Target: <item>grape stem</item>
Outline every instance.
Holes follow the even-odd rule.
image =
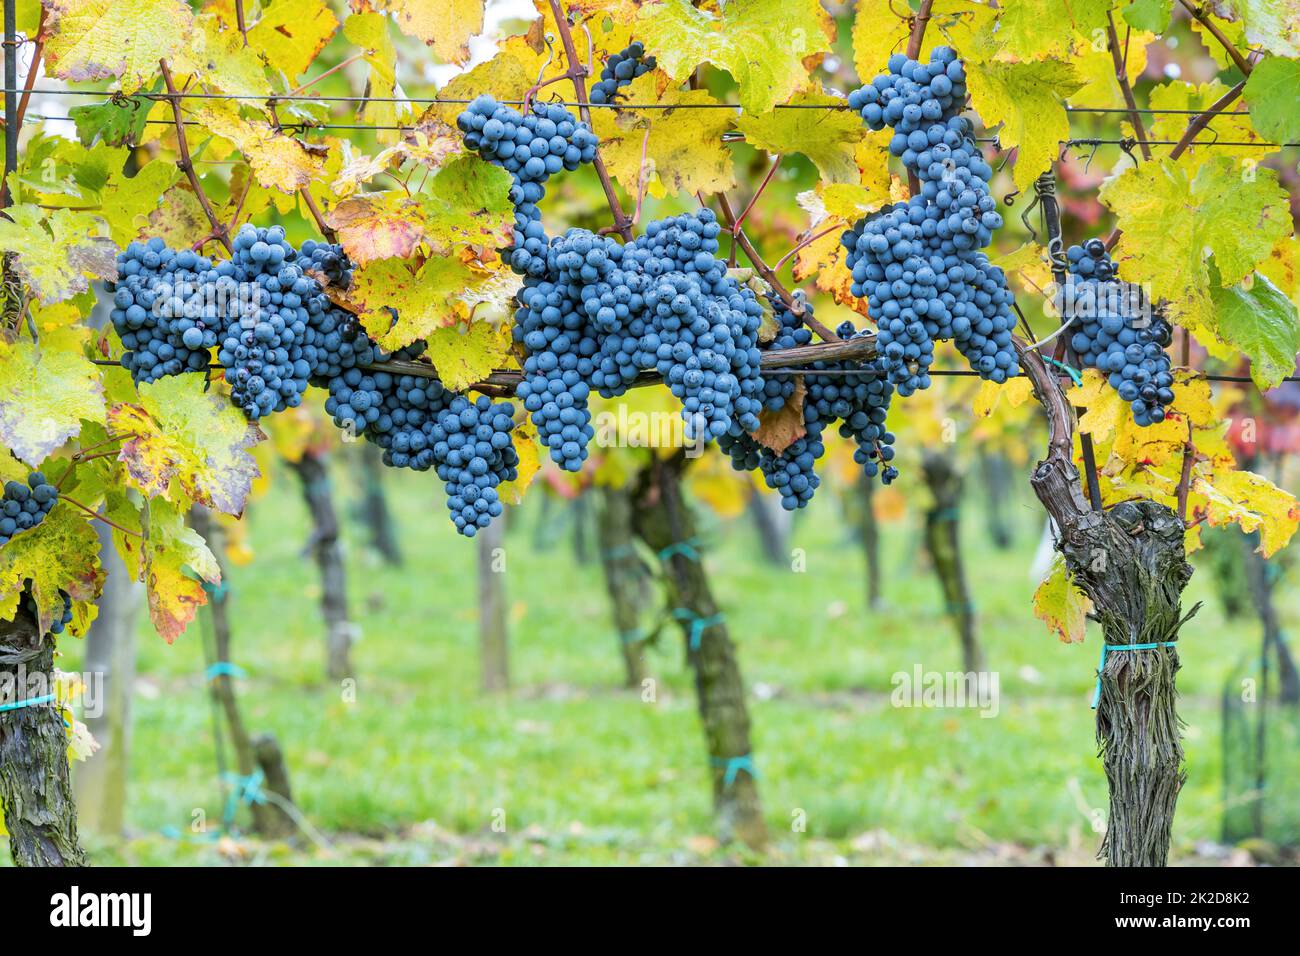
[[[934,0],[922,0],[913,19],[906,52],[907,57],[912,60],[919,60],[925,32],[931,17],[931,10]],[[908,174],[909,190],[913,195],[920,191],[920,182],[915,172],[909,169]]]
[[[771,181],[781,164],[783,155],[777,154],[772,161],[766,175],[742,212],[732,225],[733,236],[738,235],[744,222]]]
[[[226,248],[229,253],[234,251],[225,225],[217,216],[202,186],[193,163],[188,143],[184,129],[185,125],[181,109],[181,100],[166,60],[162,58],[159,62],[161,74],[167,89],[167,98],[170,102],[176,133],[179,158],[176,164],[186,175],[191,186],[212,229],[212,233]]]
[[[816,241],[838,230],[845,228],[844,223],[836,223],[802,240],[773,265],[773,271],[777,272],[793,257],[799,252]]]
[[[1209,18],[1201,7],[1195,6],[1187,0],[1179,0],[1182,7],[1196,20],[1201,23],[1214,38],[1218,41],[1232,61],[1242,73],[1248,76],[1251,72],[1252,66],[1248,59],[1241,54],[1213,20]]]
[[[588,70],[579,58],[573,39],[567,16],[559,0],[548,0],[564,48],[569,69],[566,74],[572,81],[579,106],[580,117],[590,128],[591,118],[585,81]],[[624,212],[598,147],[593,163],[613,217],[615,230],[629,243],[632,239],[632,226]]]
[[[1127,76],[1127,53],[1128,31],[1126,33],[1123,58],[1120,53],[1119,41],[1112,14],[1107,10],[1107,37],[1113,65],[1115,79],[1120,89],[1129,112],[1129,119],[1139,143],[1144,160],[1150,161],[1152,157],[1150,147],[1146,144],[1147,134],[1139,112],[1133,91]]]
[[[143,539],[144,535],[139,532],[133,531],[120,525],[77,500],[61,494],[58,499],[73,505],[108,526],[124,534]]]

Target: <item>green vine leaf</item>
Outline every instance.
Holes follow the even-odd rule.
[[[101,234],[105,223],[98,217],[65,209],[54,210],[46,219],[37,207],[25,204],[7,209],[8,220],[0,219],[0,250],[16,253],[15,269],[41,301],[47,304],[63,301],[88,290],[88,278],[116,279],[116,247],[110,238]]]
[[[33,467],[41,463],[56,449],[80,433],[83,421],[104,423],[106,410],[98,369],[78,351],[58,345],[50,346],[21,340],[11,346],[0,341],[0,440],[21,460]]]
[[[1300,140],[1300,111],[1296,108],[1300,100],[1300,61],[1273,56],[1266,58],[1256,65],[1248,79],[1243,94],[1249,106],[1251,118],[1257,130],[1274,143],[1286,143]]]
[[[729,73],[739,86],[739,102],[748,113],[764,113],[786,100],[807,80],[808,72],[803,63],[804,58],[830,52],[833,22],[817,0],[733,0],[719,13],[694,7],[686,0],[666,0],[641,7],[635,31],[671,78],[683,82],[700,64],[708,62]]]
[[[1251,360],[1251,377],[1262,391],[1274,387],[1293,372],[1300,347],[1300,324],[1296,306],[1288,297],[1263,275],[1255,273],[1248,282],[1224,289],[1211,282],[1211,298],[1216,321],[1215,330],[1219,338],[1237,348]]]
[[[1122,18],[1134,29],[1160,34],[1166,30],[1170,22],[1174,0],[1134,0],[1122,10]]]

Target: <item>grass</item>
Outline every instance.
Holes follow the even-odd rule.
[[[361,630],[355,703],[323,680],[324,650],[315,568],[302,554],[308,520],[291,476],[280,473],[247,518],[254,561],[230,571],[236,661],[249,675],[237,683],[246,722],[254,732],[273,731],[285,750],[296,802],[331,848],[306,840],[273,845],[246,838],[199,839],[163,836],[168,827],[187,832],[196,809],[219,821],[221,811],[199,627],[168,647],[142,621],[126,841],[86,836],[93,862],[150,865],[241,862],[376,863],[620,864],[758,860],[713,842],[702,737],[679,633],[667,630],[651,654],[655,701],[620,689],[621,668],[598,565],[577,563],[567,531],[542,520],[539,495],[517,512],[507,540],[513,693],[490,699],[477,691],[474,545],[453,534],[428,476],[388,473],[385,477],[407,557],[403,569],[389,570],[364,546],[363,528],[347,524],[350,600]],[[973,710],[892,708],[890,678],[896,671],[960,669],[957,641],[917,546],[916,514],[884,528],[886,610],[866,611],[862,552],[849,537],[834,494],[826,490],[796,525],[793,544],[807,552],[803,574],[763,562],[749,520],[715,524],[706,563],[727,618],[748,686],[761,793],[774,839],[767,861],[793,863],[1091,862],[1107,791],[1093,743],[1092,693],[1097,634],[1083,645],[1062,646],[1032,617],[1030,567],[1041,526],[1036,506],[1017,498],[1015,548],[997,552],[982,533],[978,495],[968,502],[963,537],[987,658],[1001,678],[1001,711],[990,719]],[[1181,686],[1188,774],[1175,829],[1176,857],[1194,863],[1197,844],[1216,839],[1222,820],[1218,692],[1238,662],[1259,645],[1256,623],[1223,621],[1204,570],[1195,576],[1186,597],[1207,605],[1184,632]],[[351,476],[340,468],[335,487],[342,508],[356,498]],[[69,639],[61,666],[78,670],[83,646]],[[1282,589],[1282,617],[1294,624],[1300,603]]]

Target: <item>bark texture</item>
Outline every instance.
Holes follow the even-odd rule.
[[[923,453],[923,475],[932,497],[932,502],[925,516],[925,544],[944,597],[946,612],[953,622],[958,634],[964,669],[968,672],[982,671],[984,667],[984,657],[976,633],[976,618],[959,543],[959,519],[963,479],[950,454],[928,450]]]
[[[330,681],[341,681],[355,675],[350,655],[354,628],[349,615],[346,568],[343,558],[339,523],[325,455],[309,451],[291,465],[300,477],[305,502],[310,512],[313,528],[308,547],[317,564],[321,579],[321,609],[326,627],[327,671]]]
[[[657,458],[640,476],[634,499],[634,527],[638,535],[660,557],[672,600],[687,643],[687,656],[694,673],[698,705],[707,743],[719,837],[725,842],[736,839],[755,849],[765,845],[767,836],[754,770],[749,720],[743,683],[734,646],[714,598],[697,550],[686,550],[695,535],[694,522],[682,499],[681,472],[686,462],[684,454],[665,462]]]
[[[0,713],[0,797],[13,860],[17,866],[85,866],[85,856],[79,842],[77,819],[67,756],[67,741],[61,712],[51,705],[36,705]],[[45,685],[36,696],[51,692],[55,640],[38,632],[36,620],[20,605],[13,621],[0,621],[0,675],[5,686],[17,688],[16,700],[28,699],[31,675],[44,675]]]
[[[624,488],[606,487],[601,492],[601,506],[596,519],[602,568],[609,597],[616,638],[624,665],[625,687],[639,688],[647,673],[645,657],[649,635],[641,623],[646,611],[652,610],[652,583],[650,570],[635,549],[632,522],[632,505],[630,493]]]
[[[1072,454],[1073,417],[1059,386],[1036,353],[1021,353],[1022,363],[1048,413],[1051,438],[1047,458],[1037,466],[1030,485],[1059,528],[1058,547],[1076,584],[1090,597],[1107,646],[1177,642],[1182,624],[1196,611],[1181,613],[1181,595],[1193,571],[1184,556],[1184,522],[1166,506],[1150,501],[1126,501],[1103,510],[1093,510],[1084,497]],[[1101,690],[1097,709],[1096,734],[1111,797],[1108,826],[1100,854],[1110,866],[1162,866],[1166,864],[1177,797],[1185,778],[1175,679],[1180,661],[1175,647],[1161,646],[1150,649],[1109,651],[1100,672]]]
[[[859,537],[864,551],[867,607],[871,610],[879,610],[884,604],[880,546],[879,522],[876,517],[874,508],[876,480],[862,473],[857,481],[862,494],[856,510],[859,526]]]
[[[376,553],[390,566],[399,566],[403,565],[403,558],[391,511],[389,507],[383,480],[384,468],[381,449],[368,441],[362,441],[358,450],[362,489],[360,516],[367,530],[369,543]]]

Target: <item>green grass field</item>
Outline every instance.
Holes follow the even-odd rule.
[[[275,732],[285,750],[297,804],[321,836],[287,845],[189,836],[194,810],[220,820],[221,805],[198,625],[168,648],[142,620],[129,800],[130,839],[112,844],[88,835],[92,860],[99,864],[360,863],[628,864],[756,861],[713,842],[703,743],[679,633],[666,630],[650,661],[660,687],[655,704],[620,688],[621,666],[598,565],[578,565],[568,535],[536,549],[539,496],[515,513],[507,541],[513,693],[486,699],[477,690],[474,545],[452,533],[437,488],[427,476],[386,473],[407,562],[402,570],[385,569],[364,545],[363,529],[349,519],[346,529],[352,608],[364,634],[354,651],[359,683],[355,704],[323,680],[324,648],[315,567],[301,555],[308,528],[295,483],[282,473],[248,515],[255,561],[231,572],[236,662],[248,672],[237,684],[249,729]],[[989,665],[1000,673],[1003,700],[997,717],[983,719],[976,710],[900,709],[889,706],[890,675],[897,671],[960,669],[957,642],[917,545],[916,514],[885,528],[887,611],[865,611],[863,558],[829,489],[796,525],[793,544],[807,551],[807,571],[799,574],[764,563],[749,519],[713,526],[706,563],[729,621],[749,691],[761,792],[773,836],[770,863],[1091,862],[1099,840],[1093,821],[1107,802],[1090,711],[1097,633],[1085,645],[1063,646],[1031,615],[1029,568],[1040,530],[1040,512],[1027,497],[1017,501],[1015,550],[999,553],[985,541],[976,496],[968,503],[963,537]],[[1188,775],[1174,832],[1179,862],[1204,862],[1195,846],[1219,837],[1221,806],[1219,691],[1232,669],[1259,646],[1255,623],[1224,623],[1206,570],[1200,570],[1185,597],[1207,603],[1183,634],[1181,687]],[[340,508],[350,509],[357,494],[349,473],[340,468],[335,482]],[[83,647],[67,639],[62,667],[79,670]],[[1300,602],[1282,592],[1284,619],[1294,624]],[[497,811],[504,811],[506,832],[490,827]]]

